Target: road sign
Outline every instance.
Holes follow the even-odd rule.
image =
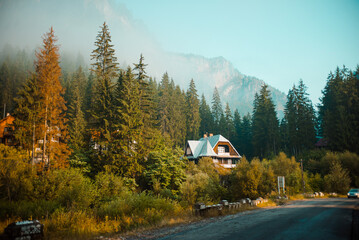
[[[285,193],[285,177],[283,176],[278,176],[278,192],[280,195],[280,191],[281,187],[283,189],[283,193]]]

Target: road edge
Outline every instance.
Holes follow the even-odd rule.
[[[359,240],[359,204],[356,204],[356,205],[353,210],[352,217],[352,224],[351,239],[354,240]]]

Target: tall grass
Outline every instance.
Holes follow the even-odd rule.
[[[157,226],[163,223],[164,220],[175,222],[174,218],[179,217],[184,210],[178,203],[172,200],[153,195],[146,192],[140,193],[130,193],[119,198],[97,204],[95,208],[82,209],[75,206],[67,207],[55,201],[50,201],[40,200],[37,202],[28,202],[24,201],[11,203],[7,202],[0,202],[0,214],[1,220],[0,225],[3,229],[12,221],[16,221],[30,219],[39,219],[44,225],[45,236],[50,239],[57,238],[75,238],[86,239],[101,234],[105,234],[122,232],[140,227],[151,226]]]

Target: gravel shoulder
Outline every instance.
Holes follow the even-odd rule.
[[[180,224],[176,226],[169,226],[156,229],[133,232],[119,235],[110,239],[136,240],[143,239],[237,239],[317,239],[351,239],[352,211],[359,205],[359,200],[355,200],[340,198],[336,199],[311,199],[290,201],[284,205],[280,206],[263,208],[258,208],[230,215],[201,219],[197,221]]]

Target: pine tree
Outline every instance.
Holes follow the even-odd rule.
[[[173,80],[171,80],[171,84],[170,90],[171,94],[170,107],[170,131],[169,131],[171,139],[175,146],[184,147],[187,132],[186,125],[186,93],[181,90],[179,86],[175,86]]]
[[[0,69],[0,90],[1,88],[0,95],[0,110],[1,110],[0,114],[0,119],[4,117],[3,112],[6,117],[6,112],[10,112],[9,110],[13,109],[12,108],[12,101],[13,93],[12,95],[13,88],[11,82],[9,68],[7,62],[8,61],[4,61]]]
[[[82,101],[84,101],[85,94],[85,90],[87,85],[87,81],[85,73],[83,70],[82,66],[79,66],[76,71],[73,75],[73,82],[72,80],[73,85],[72,85],[74,89],[77,87],[79,88],[80,98],[81,96]]]
[[[159,86],[159,97],[158,112],[159,116],[158,116],[160,127],[161,132],[165,139],[170,140],[170,134],[169,136],[170,128],[170,99],[171,101],[170,90],[169,77],[167,73],[165,73],[162,78],[161,82]]]
[[[39,117],[42,121],[41,127],[43,148],[42,146],[42,160],[48,167],[52,166],[56,168],[65,166],[67,157],[69,153],[67,145],[64,141],[67,139],[67,131],[65,123],[66,123],[64,114],[66,110],[65,102],[61,94],[63,94],[64,90],[60,84],[61,69],[59,65],[59,49],[56,43],[57,40],[54,34],[53,28],[51,27],[50,31],[43,36],[43,47],[36,54],[35,68],[38,81],[41,101],[40,102],[40,106]]]
[[[217,87],[215,87],[212,100],[212,113],[214,121],[214,132],[219,134],[222,126],[220,124],[221,117],[223,117],[223,109],[219,93]]]
[[[359,81],[358,74],[359,66],[356,72],[349,71],[347,68],[343,67],[341,71],[338,67],[335,73],[330,73],[328,77],[327,84],[322,92],[323,94],[319,108],[319,118],[324,137],[328,142],[329,147],[331,150],[338,151],[350,150],[358,153],[357,143],[359,139],[358,129],[359,129],[358,105],[359,101]]]
[[[225,114],[225,121],[224,130],[223,134],[231,141],[233,141],[235,138],[235,128],[234,121],[231,110],[229,106],[228,102],[226,103]]]
[[[288,125],[286,118],[285,117],[281,120],[279,128],[279,135],[280,143],[279,141],[281,151],[287,152],[290,153],[289,145],[290,145]]]
[[[240,140],[242,137],[242,131],[241,126],[242,128],[242,122],[238,109],[236,109],[234,113],[233,121],[234,127],[234,133],[233,140],[231,141],[234,146],[234,147],[239,149],[240,145]]]
[[[270,92],[268,89],[268,85],[264,84],[260,91],[260,96],[256,92],[254,103],[252,125],[252,131],[253,135],[252,138],[254,151],[255,155],[261,157],[261,158],[269,156],[271,154],[276,154],[278,146],[279,127],[278,120],[276,115],[275,106],[270,96]]]
[[[125,73],[121,73],[117,83],[116,98],[116,119],[115,124],[117,129],[114,134],[114,139],[109,145],[109,150],[115,154],[111,155],[109,164],[113,165],[115,171],[122,175],[122,176],[134,178],[139,176],[142,170],[141,162],[143,150],[142,152],[143,143],[142,134],[144,125],[143,120],[143,116],[141,110],[140,85],[138,80],[135,79],[130,66]]]
[[[187,126],[187,134],[186,138],[189,139],[197,139],[199,136],[199,129],[201,120],[200,118],[199,107],[200,109],[198,96],[195,84],[193,78],[190,83],[189,89],[187,90],[186,97],[186,106]]]
[[[112,140],[111,133],[116,130],[113,125],[114,109],[113,102],[114,104],[113,90],[114,86],[113,81],[118,75],[118,66],[117,59],[115,56],[115,52],[111,43],[111,38],[108,27],[105,22],[97,36],[95,44],[96,49],[92,51],[91,59],[96,61],[92,65],[91,71],[95,73],[96,82],[95,85],[94,97],[93,98],[91,115],[93,119],[92,122],[94,133],[96,137],[95,141],[99,147],[99,155],[101,155],[103,151],[106,151],[108,144]],[[105,153],[109,155],[109,152]]]
[[[91,111],[90,111],[92,107],[94,87],[94,76],[92,72],[90,72],[90,74],[88,77],[86,84],[84,99],[84,107],[85,119],[89,119],[91,115],[90,114]]]
[[[31,153],[32,164],[35,165],[35,148],[38,147],[38,140],[40,136],[39,129],[40,124],[40,119],[38,113],[40,110],[40,94],[38,86],[39,85],[38,80],[34,73],[26,82],[23,86],[19,91],[17,99],[15,97],[16,106],[14,114],[15,119],[14,124],[15,131],[14,134],[17,141],[22,148],[26,150],[29,154]]]
[[[201,120],[200,125],[199,133],[202,135],[208,133],[213,133],[213,128],[214,122],[210,107],[206,102],[205,96],[203,94],[202,96],[199,109],[200,117]]]
[[[285,110],[285,115],[283,123],[281,130],[281,134],[284,136],[288,136],[288,143],[289,152],[292,154],[296,154],[297,150],[298,143],[296,142],[298,141],[297,136],[297,125],[298,117],[296,103],[296,88],[294,85],[293,88],[289,90],[287,97],[287,100]]]
[[[252,121],[251,116],[249,113],[243,117],[242,123],[240,128],[241,130],[241,138],[239,139],[240,145],[239,149],[236,150],[240,151],[238,152],[244,155],[249,159],[251,159],[253,156],[252,134]]]
[[[155,144],[154,142],[158,134],[156,128],[157,123],[156,108],[157,104],[154,99],[156,94],[157,86],[149,78],[146,74],[146,69],[147,64],[144,63],[144,58],[141,53],[140,59],[138,64],[134,64],[134,69],[137,73],[135,75],[137,80],[139,84],[140,98],[140,104],[141,110],[143,117],[143,122],[144,126],[143,131],[144,144],[147,146],[144,148],[148,149],[154,146]]]
[[[139,62],[138,64],[134,64],[134,70],[137,71],[136,76],[139,81],[140,81],[140,85],[143,84],[145,84],[145,80],[149,77],[146,75],[146,71],[145,69],[147,65],[148,64],[144,64],[144,58],[142,54],[141,53]],[[140,86],[140,88],[143,88],[143,86]]]
[[[316,121],[315,112],[311,101],[308,97],[308,93],[306,92],[307,88],[304,84],[302,80],[300,80],[298,85],[297,96],[297,101],[298,101],[297,105],[298,121],[297,120],[298,127],[298,131],[297,133],[299,145],[298,146],[298,153],[302,152],[305,150],[309,150],[313,148],[315,143],[315,127]]]
[[[70,146],[75,152],[79,152],[84,148],[85,144],[85,132],[86,122],[84,117],[83,106],[83,94],[81,90],[84,84],[80,78],[75,78],[75,82],[73,84],[73,94],[72,92],[73,97],[72,101],[69,107],[69,124]]]

